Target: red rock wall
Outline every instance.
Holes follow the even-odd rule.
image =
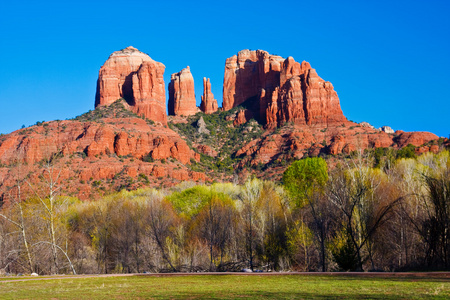
[[[171,79],[169,86],[169,101],[168,103],[169,115],[186,116],[193,115],[199,111],[196,105],[195,95],[194,80],[192,75],[189,66],[177,73],[172,74]]]
[[[248,100],[253,103],[246,103],[254,113],[256,117],[268,127],[274,127],[287,122],[293,122],[297,124],[330,124],[347,121],[342,112],[337,94],[330,83],[322,80],[306,61],[300,64],[291,57],[284,59],[279,56],[275,56],[260,50],[255,51],[243,50],[236,55],[226,60],[223,94],[223,109],[228,110],[241,104]]]
[[[167,115],[165,101],[165,85],[163,76],[164,74],[165,66],[159,62],[151,61],[147,61],[142,64],[137,72],[133,74],[132,81],[134,104],[131,109],[139,115],[143,115],[152,120],[163,124],[167,124]]]

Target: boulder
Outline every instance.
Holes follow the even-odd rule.
[[[360,126],[369,128],[374,129],[375,129],[375,127],[367,122],[363,122],[359,123]]]
[[[387,126],[383,126],[378,129],[379,130],[389,134],[394,134],[395,132],[391,127]]]

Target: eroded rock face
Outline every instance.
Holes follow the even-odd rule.
[[[189,116],[195,114],[199,111],[196,105],[194,84],[194,80],[189,67],[183,69],[179,72],[171,75],[171,81],[169,85],[169,101],[168,103],[169,115],[185,116]]]
[[[143,115],[147,118],[156,122],[159,122],[163,124],[167,124],[167,117],[165,101],[165,89],[164,78],[163,78],[165,66],[163,64],[153,61],[144,61],[138,70],[138,71],[133,74],[132,81],[134,104],[131,109],[139,115]]]
[[[234,126],[239,126],[248,122],[252,117],[252,113],[248,110],[239,110],[236,114],[233,123]]]
[[[159,123],[166,124],[167,122],[165,103],[165,86],[163,77],[165,66],[161,63],[152,60],[149,56],[130,46],[122,50],[112,53],[99,72],[99,77],[97,83],[97,89],[95,103],[95,107],[102,105],[109,105],[120,98],[124,98],[130,106],[130,109],[140,115]]]
[[[54,160],[55,169],[61,172],[60,186],[67,192],[72,192],[82,199],[87,198],[96,191],[91,191],[89,181],[96,180],[111,180],[120,185],[117,180],[118,174],[135,178],[141,173],[153,178],[149,184],[159,185],[158,181],[171,181],[167,184],[176,184],[176,180],[202,180],[206,178],[205,174],[190,171],[187,166],[192,159],[196,159],[196,154],[177,133],[166,127],[149,125],[145,120],[138,118],[104,118],[102,123],[71,121],[62,121],[46,122],[44,126],[35,126],[25,129],[16,131],[3,137],[0,141],[0,175],[6,186],[13,185],[16,171],[14,162],[22,163],[23,169],[20,175],[34,174],[30,179],[31,184],[38,184],[39,176],[43,171],[42,165],[37,162],[44,162],[55,155],[59,158]],[[0,190],[0,198],[4,191]]]
[[[394,139],[397,143],[399,147],[404,147],[408,145],[409,144],[411,144],[417,147],[422,145],[432,140],[436,140],[440,137],[432,133],[428,132],[399,132],[399,136]]]
[[[211,86],[210,79],[208,78],[203,78],[203,94],[201,98],[201,103],[200,107],[201,111],[207,114],[215,113],[218,109],[218,105],[217,100],[213,98],[215,97],[211,91]]]
[[[243,104],[253,112],[256,118],[268,127],[274,127],[287,122],[292,122],[296,124],[322,124],[326,125],[339,123],[347,121],[342,112],[337,94],[331,83],[320,78],[307,62],[297,63],[292,57],[284,58],[270,54],[261,50],[252,51],[248,50],[243,50],[236,55],[226,60],[223,94],[223,109],[228,110],[239,105]]]

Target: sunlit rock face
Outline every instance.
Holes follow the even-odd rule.
[[[240,105],[244,105],[252,111],[256,118],[268,127],[278,126],[287,122],[292,122],[298,124],[330,124],[347,121],[342,112],[337,94],[330,82],[325,81],[317,75],[316,71],[306,62],[298,63],[291,56],[286,59],[279,56],[273,55],[261,50],[252,51],[248,50],[242,50],[236,55],[226,60],[223,91],[223,109],[227,110]]]
[[[141,52],[135,48],[130,46],[122,50],[112,53],[108,59],[100,69],[97,84],[97,89],[95,103],[95,107],[102,105],[109,105],[120,98],[124,98],[130,106],[131,110],[151,120],[165,124],[167,123],[167,115],[165,105],[165,86],[163,77],[165,68],[163,64],[155,61],[146,54]]]
[[[184,116],[189,116],[195,114],[200,110],[196,106],[195,94],[194,81],[193,77],[189,67],[183,69],[179,72],[171,75],[171,81],[169,84],[169,100],[168,105],[169,115]]]
[[[200,107],[201,111],[207,114],[215,113],[218,109],[218,103],[213,94],[211,91],[211,86],[210,79],[208,78],[203,78],[203,94],[201,98],[201,103]]]

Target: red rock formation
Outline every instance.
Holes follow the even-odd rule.
[[[164,81],[163,77],[165,66],[162,64],[151,59],[148,55],[141,52],[135,48],[130,46],[122,50],[112,53],[108,59],[100,69],[97,84],[97,89],[95,103],[95,107],[102,105],[108,105],[120,98],[124,98],[130,106],[133,111],[154,121],[166,124],[165,94]]]
[[[34,174],[30,181],[33,185],[39,182],[39,175],[43,172],[42,167],[39,163],[52,157],[56,154],[62,153],[54,162],[56,170],[61,170],[61,187],[68,193],[73,193],[84,199],[96,191],[84,186],[93,180],[114,180],[110,185],[121,184],[115,179],[119,173],[136,178],[141,172],[149,177],[156,177],[150,182],[156,186],[160,186],[161,180],[167,180],[170,175],[170,183],[175,184],[177,180],[201,180],[207,177],[203,174],[199,174],[190,171],[186,166],[190,164],[191,159],[196,159],[196,154],[177,133],[165,127],[148,125],[145,120],[138,118],[103,118],[102,123],[71,121],[46,122],[43,126],[35,126],[25,129],[19,130],[4,136],[0,140],[0,177],[5,187],[13,185],[16,172],[14,161],[22,161],[21,177]],[[0,198],[4,191],[0,188]]]
[[[228,110],[239,105],[252,98],[258,97],[261,92],[261,89],[274,88],[279,85],[279,76],[280,66],[284,59],[278,56],[270,55],[266,52],[261,50],[252,51],[248,50],[241,50],[238,54],[226,60],[223,91],[223,109]]]
[[[404,132],[398,131],[395,133],[399,132],[400,134],[395,140],[397,143],[399,147],[404,147],[408,145],[409,144],[411,144],[417,147],[422,145],[432,140],[437,140],[438,136],[432,133],[426,132]]]
[[[159,62],[151,61],[144,61],[137,72],[133,74],[132,81],[134,104],[131,109],[138,115],[143,115],[147,118],[156,122],[159,122],[163,124],[167,124],[167,120],[165,90],[164,78],[163,78],[165,66]]]
[[[210,79],[208,78],[203,78],[203,94],[201,97],[201,103],[200,107],[201,111],[207,114],[215,113],[218,109],[218,104],[216,99],[214,99],[214,95],[211,91],[211,86]]]
[[[429,151],[435,153],[433,154],[437,154],[439,151],[439,146],[437,145],[431,145],[429,149]]]
[[[251,111],[247,110],[239,110],[236,114],[233,123],[234,126],[239,126],[246,123],[247,122],[252,118],[252,114]]]
[[[211,149],[212,148],[206,145],[198,145],[197,148],[198,151],[204,154],[212,157],[216,157],[218,154],[215,150]]]
[[[171,79],[169,86],[169,101],[168,103],[169,115],[186,116],[195,114],[199,111],[196,105],[194,84],[194,80],[189,67],[181,70],[180,72],[172,74]]]
[[[236,55],[226,60],[223,95],[223,109],[228,110],[250,100],[246,105],[255,113],[255,117],[269,127],[273,127],[288,122],[292,122],[296,124],[318,124],[327,125],[347,121],[342,112],[338,97],[331,84],[322,80],[306,61],[300,64],[291,57],[284,59],[278,56],[271,55],[264,51],[259,50],[255,51],[243,50]]]

